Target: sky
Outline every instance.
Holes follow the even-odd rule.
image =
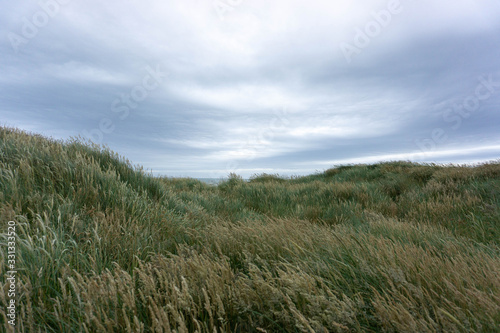
[[[79,137],[104,145],[154,174],[178,177],[217,178],[233,173],[248,177],[255,174],[305,175],[343,164],[406,160],[422,163],[475,163],[500,159],[500,3],[496,0],[396,0],[382,1],[312,0],[227,0],[129,1],[61,0],[19,1],[0,0],[0,123],[59,139]]]

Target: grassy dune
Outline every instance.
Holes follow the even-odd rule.
[[[2,249],[0,260],[0,328],[11,329],[6,322],[7,288],[6,271],[7,221],[16,221],[18,285],[17,331],[22,332],[446,332],[496,332],[500,324],[500,162],[493,162],[474,167],[423,165],[401,162],[337,167],[311,176],[285,179],[275,175],[259,175],[246,182],[235,175],[216,187],[191,179],[154,178],[109,150],[76,140],[61,142],[0,126],[0,241]]]

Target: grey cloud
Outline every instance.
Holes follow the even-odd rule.
[[[425,158],[442,162],[494,158],[500,151],[480,148],[500,145],[495,124],[499,121],[500,87],[469,114],[452,108],[474,95],[481,78],[491,75],[500,82],[499,5],[491,1],[461,3],[401,0],[403,11],[348,63],[338,46],[343,42],[351,43],[358,27],[362,29],[373,18],[372,13],[387,8],[388,1],[371,1],[360,5],[322,1],[304,7],[302,1],[250,2],[237,7],[222,22],[211,4],[193,0],[182,3],[153,2],[147,5],[133,2],[69,2],[15,54],[8,37],[9,32],[22,33],[23,17],[29,18],[40,9],[40,5],[8,2],[1,13],[0,68],[0,121],[48,134],[66,137],[98,129],[103,118],[112,121],[113,131],[103,134],[103,142],[118,152],[149,168],[172,175],[194,175],[200,177],[240,170],[245,176],[261,170],[285,170],[289,173],[305,173],[324,168],[329,161],[372,160],[377,156],[403,156],[422,151],[421,147],[432,147]],[[142,83],[146,67],[159,65],[169,76],[123,119],[111,109],[113,101]],[[457,149],[461,146],[477,147],[479,153],[461,156]],[[443,130],[446,139],[439,143],[430,141],[435,129]],[[289,111],[276,118],[282,108]]]

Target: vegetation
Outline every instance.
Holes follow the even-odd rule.
[[[235,175],[215,187],[193,179],[155,178],[108,149],[78,140],[57,141],[2,126],[0,130],[0,220],[2,253],[0,262],[0,326],[10,330],[6,315],[8,285],[5,274],[8,221],[16,221],[17,291],[17,332],[362,332],[495,332],[500,326],[500,161],[492,162],[473,167],[425,165],[402,162],[337,167],[311,176],[284,178],[274,175],[257,175],[247,182]]]

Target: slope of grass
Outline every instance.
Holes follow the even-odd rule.
[[[216,188],[193,179],[155,178],[107,149],[77,140],[62,142],[4,127],[0,131],[0,220],[2,253],[0,260],[0,325],[11,331],[6,315],[8,285],[6,279],[7,221],[16,221],[17,289],[17,331],[22,332],[339,332],[347,331],[398,332],[495,332],[500,324],[500,163],[493,162],[474,167],[422,165],[405,162],[344,166],[306,177],[283,178],[277,175],[256,175],[247,183],[235,174]]]

